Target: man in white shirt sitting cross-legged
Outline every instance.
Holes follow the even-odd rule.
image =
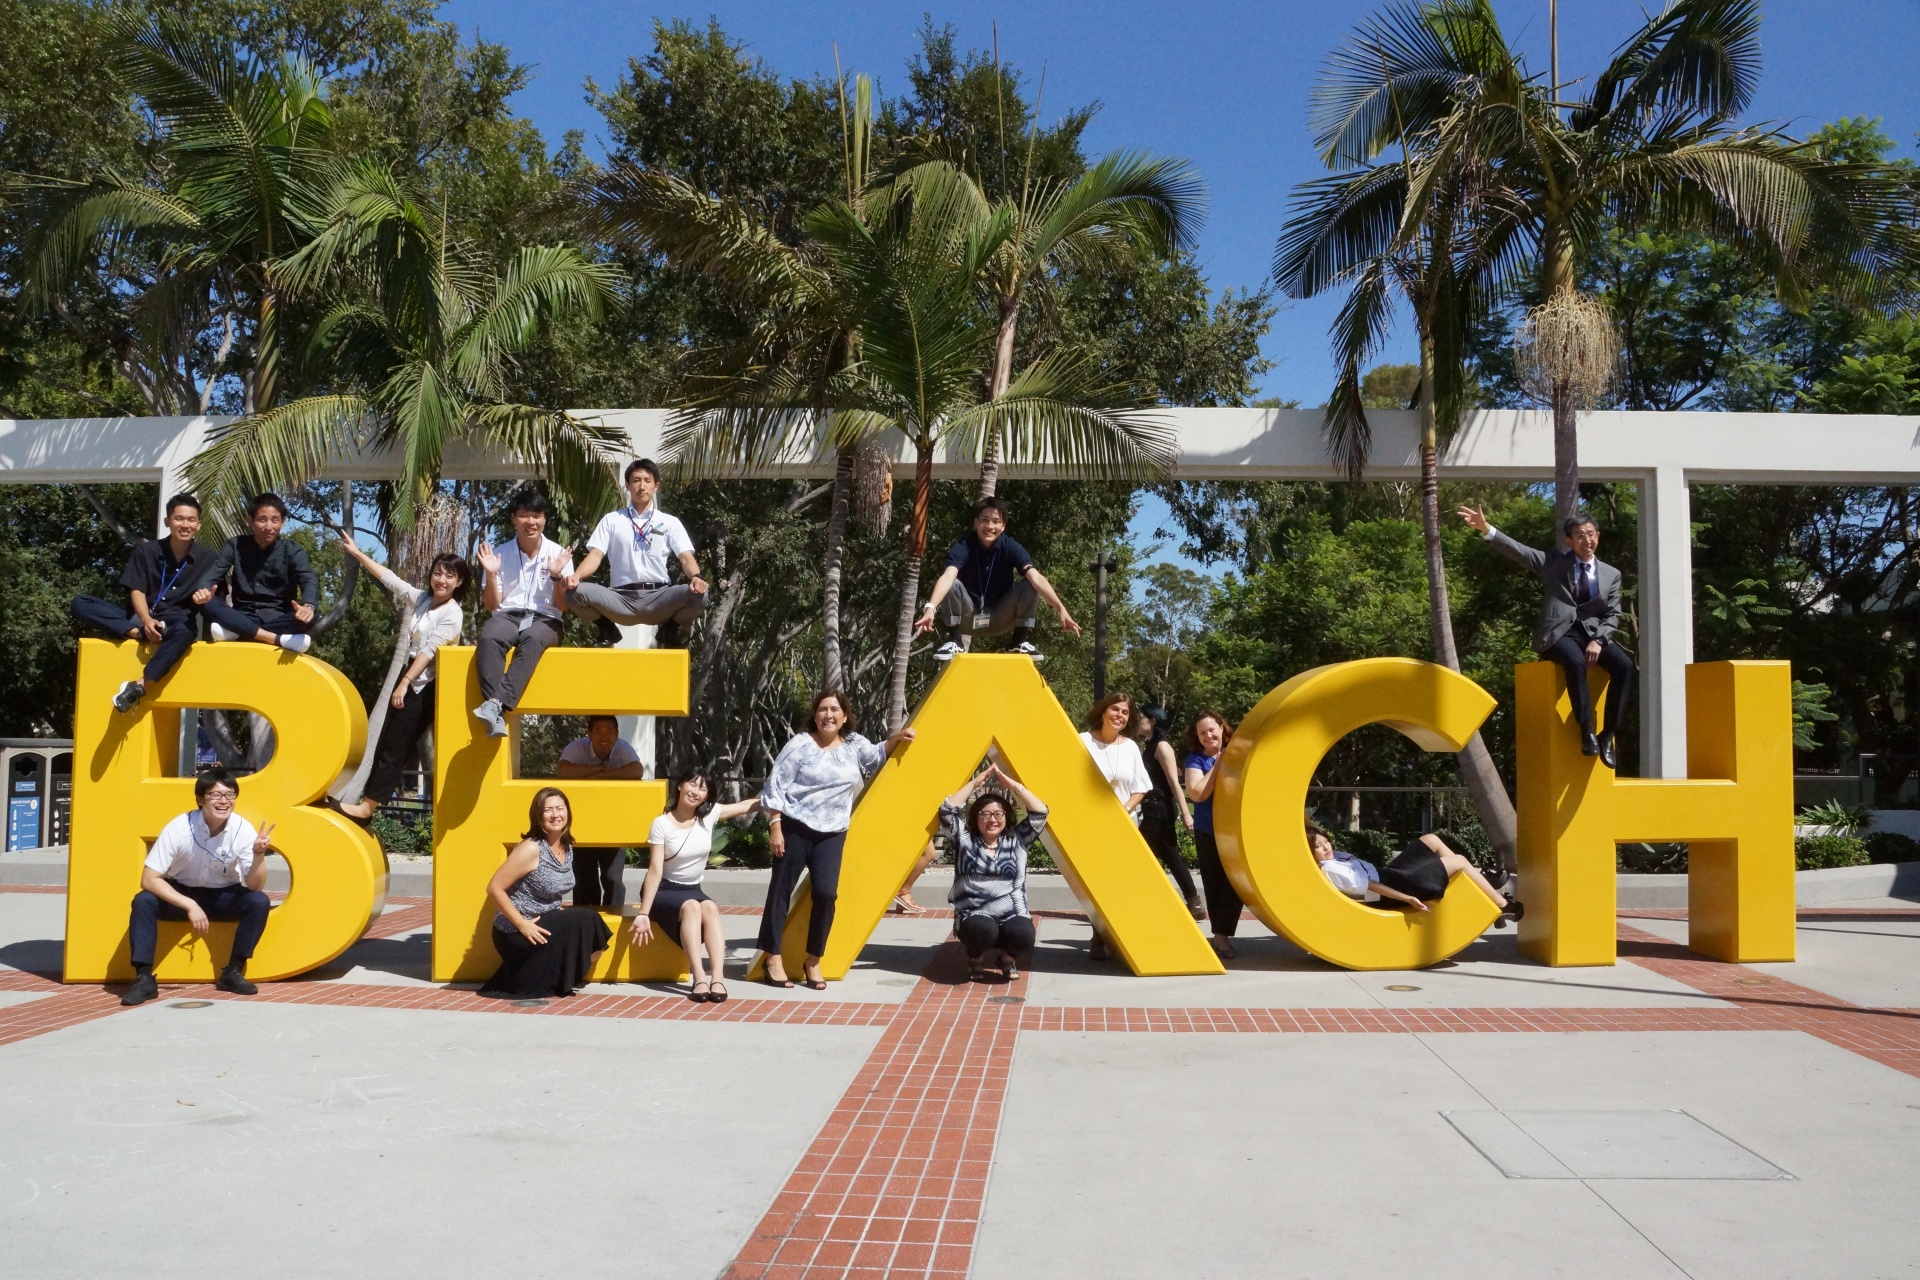
[[[159,995],[153,970],[159,920],[187,920],[195,936],[206,936],[212,920],[238,922],[229,959],[214,983],[220,990],[239,995],[254,995],[258,988],[245,978],[245,967],[267,925],[270,903],[263,890],[273,822],[264,823],[258,830],[234,811],[239,789],[238,781],[223,767],[203,771],[194,783],[198,808],[171,820],[156,838],[143,865],[140,892],[131,900],[130,951],[136,978],[120,1003],[132,1007]]]
[[[627,507],[607,514],[596,525],[577,571],[568,577],[569,609],[577,616],[596,625],[601,639],[611,645],[620,639],[616,625],[657,624],[656,648],[674,648],[684,643],[683,632],[707,605],[708,585],[702,578],[690,538],[679,519],[658,510],[659,471],[653,460],[641,458],[628,465],[623,479],[631,500]],[[583,581],[597,570],[604,559],[608,563],[611,587]],[[670,583],[670,562],[676,559],[689,580],[683,586]]]
[[[506,736],[505,715],[514,709],[545,650],[561,643],[566,581],[573,571],[571,551],[544,536],[550,507],[543,494],[529,487],[512,498],[508,514],[516,532],[516,538],[492,547],[484,545],[476,552],[484,573],[482,608],[491,613],[476,639],[476,661],[483,700],[472,713],[487,726],[490,738]],[[509,649],[513,655],[510,668],[505,663]]]

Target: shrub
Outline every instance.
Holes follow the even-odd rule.
[[[1866,843],[1858,837],[1842,835],[1823,835],[1798,838],[1795,843],[1796,869],[1807,870],[1866,865],[1870,860]]]
[[[1883,831],[1871,833],[1863,839],[1871,863],[1899,863],[1920,861],[1920,842],[1896,832]]]
[[[1833,834],[1849,837],[1857,836],[1871,818],[1870,810],[1864,807],[1847,806],[1836,799],[1801,810],[1796,816],[1796,825],[1824,827],[1830,828]]]
[[[1329,833],[1334,837],[1336,845],[1354,856],[1372,863],[1377,867],[1389,862],[1401,849],[1405,842],[1391,832],[1363,828],[1358,830]]]
[[[1688,869],[1688,846],[1684,843],[1636,843],[1616,844],[1616,866],[1618,871],[1627,873],[1684,874]]]
[[[430,856],[432,852],[432,833],[430,821],[412,821],[381,811],[374,814],[367,827],[386,853],[406,856]]]

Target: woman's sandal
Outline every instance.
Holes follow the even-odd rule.
[[[709,985],[710,989],[707,998],[710,1003],[724,1003],[728,998],[728,992],[721,980],[710,980]]]
[[[1005,980],[1009,983],[1016,982],[1020,976],[1017,963],[1010,958],[1003,960],[1002,971]]]
[[[768,986],[781,989],[790,989],[795,987],[795,982],[787,977],[775,978],[769,974],[764,974],[758,981]]]
[[[802,985],[811,990],[818,991],[823,991],[827,990],[827,984],[824,979],[817,979],[809,977],[803,977]]]
[[[1217,957],[1223,960],[1230,960],[1236,958],[1236,953],[1231,940],[1222,936],[1216,935],[1208,940]]]
[[[364,829],[370,826],[372,815],[365,817],[346,812],[338,799],[330,795],[324,795],[320,801],[320,806],[340,815],[355,823]]]
[[[711,986],[710,980],[703,979],[692,983],[689,993],[689,1000],[698,1003],[708,1002],[712,998],[710,992],[704,993],[699,989],[703,986]]]
[[[908,917],[920,917],[927,914],[927,909],[914,902],[911,897],[903,893],[896,896],[889,908],[889,912]]]

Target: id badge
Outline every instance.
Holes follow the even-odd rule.
[[[984,631],[990,627],[992,620],[991,613],[978,613],[974,616],[972,629]]]

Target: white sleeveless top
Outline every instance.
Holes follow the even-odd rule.
[[[663,870],[663,881],[685,885],[700,884],[711,851],[714,820],[712,813],[696,818],[692,824],[682,827],[669,811],[655,819],[649,832],[649,844],[664,848],[666,859]]]

